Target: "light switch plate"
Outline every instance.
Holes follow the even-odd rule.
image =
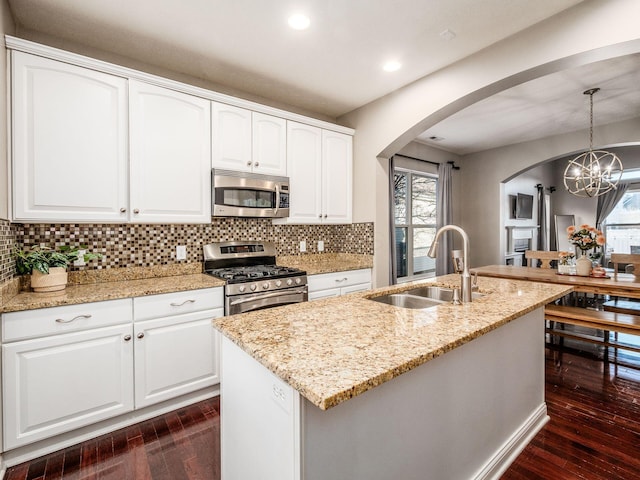
[[[186,246],[182,245],[178,245],[180,246],[176,246],[176,259],[179,260],[186,260]]]
[[[304,252],[303,253],[307,251],[307,247],[306,242],[307,241],[303,240],[301,241],[300,242],[300,252]]]
[[[324,250],[324,241],[320,240],[318,242],[317,248],[318,252],[323,252]]]

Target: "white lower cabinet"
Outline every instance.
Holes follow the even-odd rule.
[[[151,320],[135,324],[135,407],[139,408],[219,383],[217,351],[218,335],[211,323],[212,318],[222,316],[222,310],[210,310],[181,316],[179,318],[169,317]]]
[[[223,315],[223,296],[222,287],[190,291],[2,314],[2,382],[3,452],[19,447],[205,388],[219,383],[218,335],[211,323],[211,319]]]
[[[371,269],[361,269],[357,270],[347,271],[313,275],[308,275],[308,296],[310,301],[339,296],[354,292],[368,290],[372,288]]]
[[[84,313],[65,319],[65,307],[38,310],[36,314],[49,311],[49,319],[35,326],[29,336],[37,336],[40,328],[48,331],[48,325],[68,325],[71,332],[5,343],[2,348],[3,426],[4,450],[8,450],[106,419],[133,410],[133,347],[130,300],[124,300],[128,306],[129,317],[111,317],[112,326],[97,328],[86,327],[74,332],[74,323],[101,316],[105,309],[94,313],[90,303],[85,306]],[[115,301],[113,312],[122,313],[122,301]],[[4,314],[3,323],[11,323],[12,314]],[[25,312],[17,312],[16,316],[21,317]],[[99,302],[100,307],[111,302]]]

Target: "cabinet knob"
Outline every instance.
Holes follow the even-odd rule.
[[[133,212],[135,214],[139,214],[139,209],[134,209]]]
[[[257,167],[259,166],[259,162],[255,162],[254,166]]]
[[[140,339],[144,338],[144,334],[145,333],[141,332],[137,334],[137,338]]]
[[[132,336],[131,338],[131,335],[125,335],[124,337],[124,341],[128,341],[127,342],[131,340]]]
[[[324,214],[324,218],[327,218],[327,214]]]
[[[126,208],[122,207],[121,209],[120,207],[120,213],[126,213]]]
[[[247,161],[247,166],[251,166],[252,164],[252,162],[251,161]]]
[[[319,214],[318,217],[319,218],[321,219],[322,218],[322,214]]]

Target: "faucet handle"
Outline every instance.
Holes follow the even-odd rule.
[[[476,271],[472,273],[473,277],[472,286],[472,291],[476,291],[479,288],[477,283],[478,281],[478,272]]]
[[[453,295],[452,304],[455,305],[461,305],[462,303],[460,297],[460,289],[458,288],[454,288],[453,291]]]

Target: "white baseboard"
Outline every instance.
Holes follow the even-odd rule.
[[[535,436],[544,426],[550,419],[547,413],[546,403],[543,402],[500,449],[496,453],[475,476],[473,480],[498,480]]]
[[[3,478],[5,468],[19,464],[82,442],[146,420],[212,397],[219,395],[219,384],[173,399],[169,400],[141,409],[68,432],[5,452],[0,455],[0,479]]]

